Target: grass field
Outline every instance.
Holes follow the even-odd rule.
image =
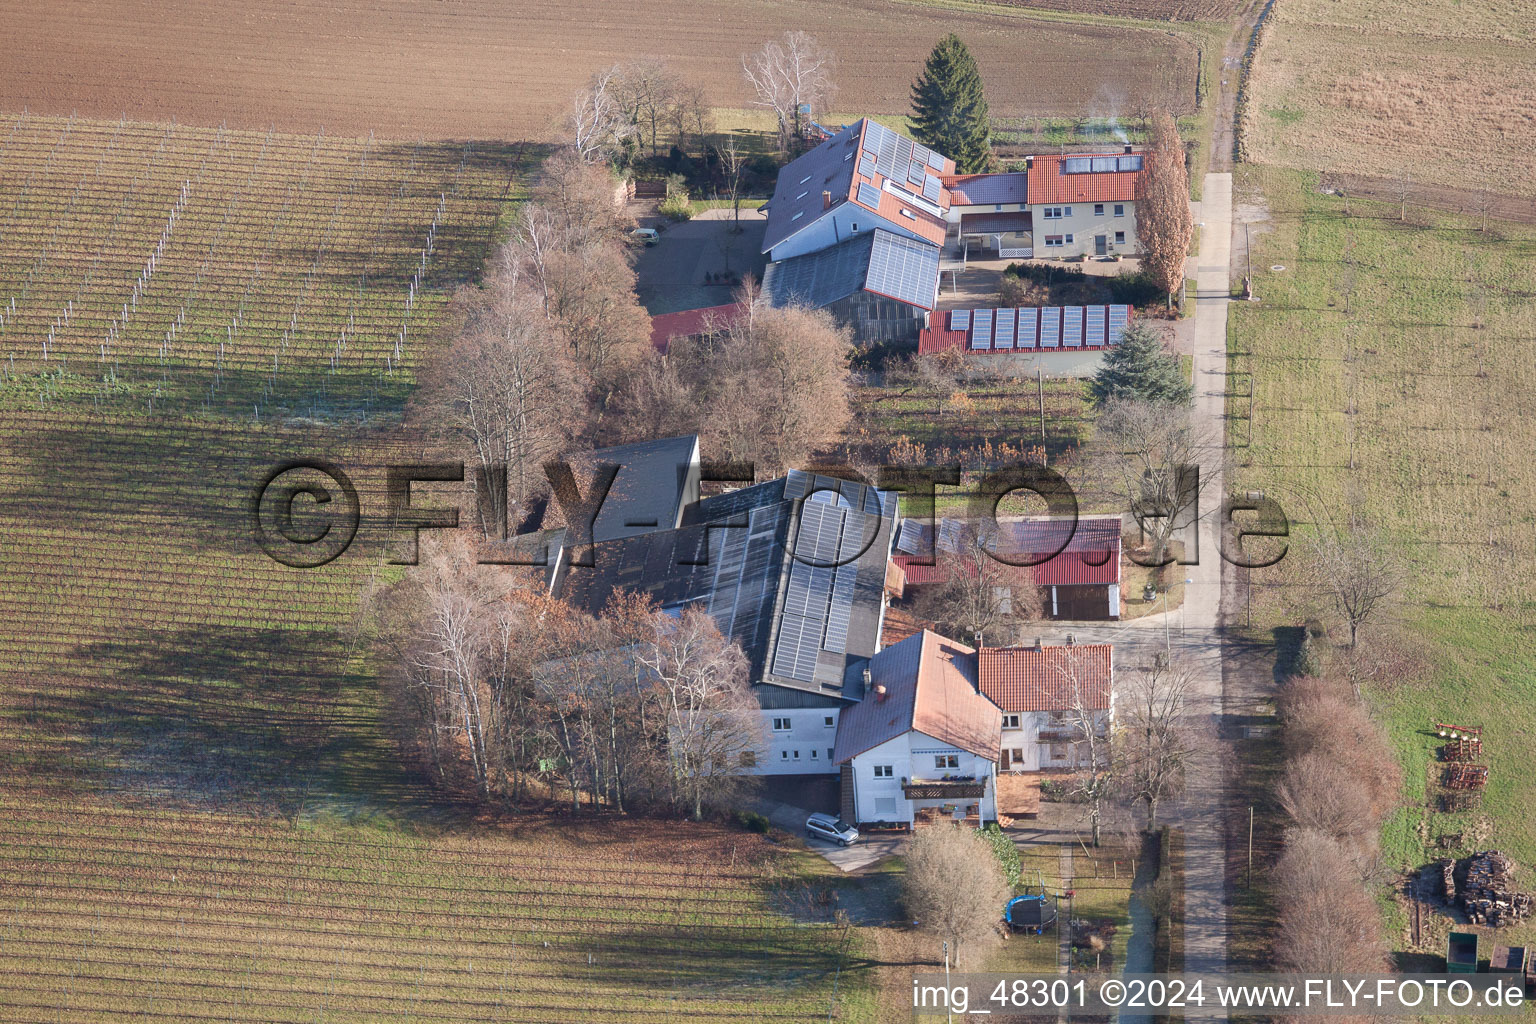
[[[548,139],[589,75],[616,62],[648,55],[668,59],[720,108],[745,108],[751,101],[741,75],[741,56],[791,28],[812,32],[838,53],[838,108],[868,113],[903,113],[910,107],[909,86],[934,43],[950,30],[966,38],[980,62],[995,115],[1101,113],[1134,97],[1147,97],[1183,114],[1194,105],[1196,46],[1152,23],[1137,25],[987,4],[914,4],[869,0],[830,5],[809,1],[721,0],[702,6],[665,0],[623,4],[534,2],[510,6],[483,0],[438,4],[412,0],[380,0],[353,6],[261,0],[218,12],[190,0],[107,2],[99,0],[23,5],[8,17],[7,59],[0,67],[0,94],[8,106],[55,114],[217,124],[364,135],[372,129],[392,138]]]
[[[1315,175],[1249,166],[1240,175],[1248,200],[1261,193],[1272,219],[1255,257],[1255,289],[1262,302],[1233,306],[1230,370],[1253,375],[1256,392],[1252,448],[1236,448],[1235,486],[1264,489],[1284,503],[1293,520],[1305,520],[1307,507],[1339,510],[1353,503],[1392,532],[1412,573],[1396,632],[1408,651],[1407,670],[1367,693],[1403,757],[1405,806],[1383,830],[1385,867],[1404,870],[1446,854],[1498,847],[1536,868],[1536,829],[1528,767],[1536,757],[1536,701],[1528,685],[1536,675],[1536,577],[1533,572],[1536,472],[1526,454],[1536,440],[1528,413],[1536,404],[1536,376],[1525,353],[1536,326],[1536,300],[1528,277],[1536,236],[1528,227],[1494,224],[1486,234],[1473,221],[1411,209],[1409,223],[1398,221],[1399,208],[1366,204],[1317,194]],[[1451,814],[1438,810],[1434,720],[1483,726],[1491,779],[1480,810]],[[1256,625],[1297,625],[1284,564],[1257,574]],[[1245,438],[1246,398],[1234,404],[1233,439]],[[1460,832],[1464,845],[1442,851],[1437,837]],[[1240,375],[1233,391],[1247,395]]]
[[[1536,145],[1536,89],[1528,72],[1534,33],[1528,6],[1513,0],[1489,0],[1473,4],[1444,0],[1407,5],[1381,0],[1342,4],[1329,0],[1287,0],[1276,4],[1254,67],[1243,133],[1250,160],[1321,171],[1369,174],[1536,197],[1527,157]]]

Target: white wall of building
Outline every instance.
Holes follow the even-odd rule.
[[[961,805],[978,804],[982,821],[996,820],[995,762],[936,740],[913,730],[852,758],[856,818],[862,822],[889,821],[913,822],[915,809],[951,802]],[[983,781],[985,788],[982,799],[963,798],[951,801],[937,800],[908,800],[903,793],[903,782],[914,779],[936,781],[945,775],[975,777]],[[938,757],[954,758],[956,767],[940,767],[936,761]]]
[[[1134,203],[1126,201],[1097,204],[1078,202],[1073,203],[1030,205],[1033,222],[1033,245],[1035,258],[1058,256],[1093,255],[1096,251],[1096,236],[1104,235],[1107,253],[1131,256],[1139,252],[1136,233]],[[1050,244],[1050,239],[1060,235],[1063,241],[1061,245]],[[1061,211],[1062,216],[1047,216],[1047,212]],[[1069,243],[1065,239],[1069,234],[1073,238]]]
[[[765,744],[758,754],[757,775],[793,774],[834,773],[839,770],[832,760],[839,710],[834,709],[761,710]]]
[[[771,250],[770,259],[775,262],[799,255],[820,251],[858,234],[864,234],[879,228],[912,238],[925,241],[919,234],[905,226],[886,219],[852,202],[845,201],[822,213],[813,223],[787,238]],[[813,216],[808,212],[803,220]]]
[[[1044,770],[1070,770],[1087,765],[1086,745],[1076,746],[1068,740],[1040,742],[1042,734],[1071,732],[1071,713],[1035,712],[1012,713],[1004,711],[1001,744],[1002,754],[998,768],[1000,772],[1030,772]],[[1095,720],[1101,733],[1108,733],[1112,712],[1104,711],[1096,714]]]

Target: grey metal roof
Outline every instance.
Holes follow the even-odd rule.
[[[830,697],[858,698],[843,687],[850,662],[872,657],[878,647],[886,569],[897,512],[896,498],[862,484],[793,471],[788,477],[699,501],[685,512],[683,527],[595,544],[592,568],[571,567],[560,595],[572,604],[598,614],[619,589],[648,594],[664,609],[702,604],[748,656],[753,680]]]
[[[763,276],[763,288],[776,306],[798,302],[818,309],[863,289],[929,310],[935,306],[939,281],[939,246],[878,229],[860,234],[825,249],[769,264]]]
[[[567,456],[584,495],[590,483],[590,474],[602,463],[615,464],[618,471],[593,525],[593,541],[600,542],[676,527],[685,502],[689,472],[698,459],[698,441],[696,435],[684,435],[609,448]]]
[[[952,205],[967,206],[990,204],[1014,204],[1027,202],[1027,174],[1019,172],[969,175],[951,179],[949,185]]]
[[[767,252],[821,217],[824,206],[823,191],[831,191],[834,206],[846,201],[852,191],[853,175],[859,156],[859,141],[862,131],[862,122],[855,122],[788,164],[779,173],[774,194],[769,204],[768,219],[762,251]]]

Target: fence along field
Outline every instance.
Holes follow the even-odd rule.
[[[413,143],[90,121],[11,114],[0,129],[0,359],[13,391],[22,379],[36,382],[42,398],[61,387],[98,392],[96,401],[132,394],[148,412],[156,406],[260,418],[262,413],[357,414],[399,403],[422,339],[448,284],[473,276],[491,224],[519,168],[519,151],[483,144]]]

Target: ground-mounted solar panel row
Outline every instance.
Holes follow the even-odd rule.
[[[1125,305],[1042,307],[953,310],[945,314],[949,330],[967,333],[966,348],[972,351],[1019,351],[1099,349],[1119,344],[1131,316],[1131,307]]]

